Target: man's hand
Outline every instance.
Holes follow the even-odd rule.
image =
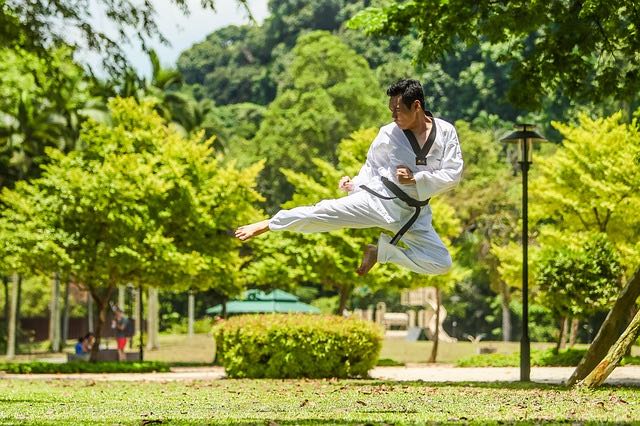
[[[339,189],[345,192],[350,192],[354,189],[354,185],[349,176],[343,176],[340,180],[338,186]]]
[[[415,184],[416,182],[413,176],[413,174],[411,170],[406,166],[402,165],[396,167],[396,176],[399,182],[399,183],[407,185],[410,184]]]

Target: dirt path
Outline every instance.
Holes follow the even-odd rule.
[[[434,366],[416,365],[403,367],[376,367],[371,372],[371,378],[376,379],[398,381],[414,381],[421,380],[427,382],[487,382],[502,381],[507,382],[519,380],[519,368],[462,368],[440,365]],[[128,373],[94,374],[89,373],[75,374],[0,374],[0,380],[16,379],[21,380],[76,380],[161,382],[172,381],[217,380],[225,378],[223,367],[174,367],[170,373]],[[575,369],[571,367],[534,367],[531,371],[531,378],[533,382],[560,384],[564,383]],[[640,366],[626,366],[617,368],[605,383],[640,386]]]

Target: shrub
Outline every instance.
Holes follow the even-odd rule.
[[[229,377],[238,378],[289,378],[364,377],[375,366],[382,344],[382,332],[375,324],[355,319],[326,315],[282,314],[236,316],[215,326],[214,333],[217,354]]]
[[[577,366],[587,351],[583,349],[570,349],[561,350],[556,355],[552,348],[544,351],[531,351],[531,366]],[[476,355],[460,359],[455,363],[459,367],[515,367],[519,366],[519,353],[515,352],[510,354],[488,354]],[[637,364],[640,363],[640,357],[626,357],[621,361],[621,365]]]
[[[101,362],[91,363],[83,361],[72,361],[65,363],[37,362],[11,363],[0,363],[0,371],[12,374],[51,374],[64,373],[68,374],[75,373],[135,373],[158,372],[167,372],[171,370],[168,364],[161,362],[148,361],[142,362]]]

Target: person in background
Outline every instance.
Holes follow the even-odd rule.
[[[81,336],[82,337],[79,337],[77,342],[75,345],[75,355],[82,355],[85,353],[84,348],[85,337]]]
[[[112,326],[115,330],[115,334],[117,343],[118,357],[119,361],[126,361],[125,349],[127,341],[127,335],[128,319],[120,308],[118,307],[114,308],[115,313],[115,317],[112,322]]]

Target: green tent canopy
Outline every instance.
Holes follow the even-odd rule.
[[[306,303],[300,302],[296,296],[281,290],[274,290],[269,293],[253,289],[245,292],[242,300],[231,301],[226,303],[226,310],[227,314],[257,313],[286,313],[290,312],[305,313],[320,313],[319,309]],[[206,314],[221,314],[223,310],[222,303],[206,310]]]

